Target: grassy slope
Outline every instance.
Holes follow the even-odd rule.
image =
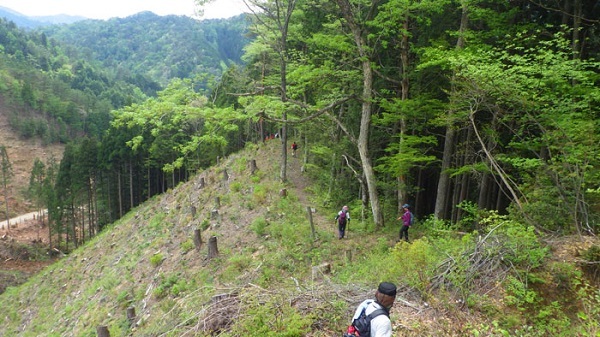
[[[319,199],[311,195],[299,168],[301,160],[290,157],[288,174],[291,181],[285,185],[278,181],[279,142],[273,141],[265,145],[253,146],[222,161],[220,165],[200,173],[187,183],[138,207],[86,245],[45,270],[22,286],[10,289],[0,297],[0,336],[96,336],[97,326],[107,326],[112,336],[201,336],[213,331],[222,331],[221,336],[338,336],[348,321],[350,312],[359,301],[372,293],[368,288],[386,276],[384,269],[360,270],[363,263],[377,266],[370,256],[393,246],[396,230],[392,227],[374,235],[357,223],[352,224],[349,240],[336,240],[332,217],[335,211],[319,208]],[[469,324],[481,324],[492,320],[484,316],[492,311],[460,310],[454,302],[430,298],[426,305],[414,290],[403,287],[392,315],[397,335],[462,335]],[[199,250],[194,249],[193,231],[201,227],[203,242],[214,235],[218,241],[219,257],[207,259],[207,244]],[[312,237],[306,213],[306,206],[315,207],[316,241]],[[128,307],[134,307],[137,315],[133,325],[128,322],[126,311]],[[251,176],[248,163],[252,159],[256,160],[259,171]],[[331,272],[315,272],[314,267],[328,262]],[[288,197],[280,197],[281,188],[288,188]],[[349,276],[357,270],[357,283]],[[200,187],[202,177],[207,185]]]
[[[95,336],[96,326],[107,325],[113,336],[126,335],[130,328],[126,318],[126,307],[134,306],[138,317],[135,335],[148,336],[166,335],[181,336],[186,332],[203,328],[203,310],[215,294],[228,293],[252,283],[251,289],[294,288],[295,280],[303,284],[312,277],[310,267],[321,259],[336,260],[340,257],[320,255],[335,252],[334,245],[342,245],[333,239],[332,221],[323,222],[319,214],[314,215],[320,240],[313,242],[304,209],[291,185],[285,186],[278,181],[277,151],[279,147],[274,143],[253,147],[200,174],[189,182],[138,207],[86,245],[45,270],[19,288],[11,288],[0,299],[1,315],[0,336]],[[197,252],[192,242],[194,228],[206,228],[202,233],[204,243],[211,236],[217,236],[220,255],[217,259],[208,260],[206,244]],[[251,159],[256,159],[259,171],[251,177],[247,163]],[[211,216],[218,196],[220,200],[219,217]],[[279,193],[282,187],[289,187],[288,198],[280,198]],[[290,166],[290,174],[299,174],[297,162]],[[200,178],[205,178],[206,188],[199,188]],[[224,181],[223,169],[227,171],[229,179]],[[313,254],[315,245],[319,246],[318,254]],[[196,207],[196,214],[192,215],[191,206]],[[290,284],[281,284],[281,280],[287,280]]]

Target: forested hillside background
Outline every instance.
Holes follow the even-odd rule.
[[[213,81],[229,67],[241,63],[243,48],[249,41],[246,30],[247,23],[243,15],[234,18],[205,20],[201,21],[185,16],[159,16],[151,12],[143,12],[126,18],[113,18],[107,21],[97,20],[87,20],[68,25],[60,25],[48,26],[42,29],[45,34],[77,49],[80,54],[100,62],[101,66],[120,76],[135,76],[144,75],[165,87],[172,78],[196,78],[196,86],[206,89],[208,82]],[[143,83],[135,83],[144,88]]]
[[[554,263],[545,269],[550,239],[576,235],[582,242],[598,233],[600,180],[598,116],[600,89],[598,85],[600,5],[594,1],[399,1],[365,2],[359,1],[247,0],[259,11],[242,17],[214,22],[194,32],[196,22],[174,17],[161,18],[149,13],[104,22],[90,21],[26,32],[5,21],[1,35],[4,84],[0,91],[15,104],[14,128],[67,144],[59,166],[37,165],[29,185],[41,207],[48,208],[51,245],[67,252],[83,244],[109,224],[159,194],[172,191],[224,157],[277,135],[280,150],[272,160],[278,165],[277,177],[283,185],[289,182],[288,150],[291,139],[300,144],[302,173],[314,181],[315,199],[332,212],[341,205],[349,204],[362,232],[381,236],[377,250],[357,273],[364,282],[392,279],[417,292],[424,301],[434,293],[490,315],[498,308],[485,300],[487,284],[499,284],[513,313],[485,329],[483,324],[473,328],[477,333],[531,335],[598,335],[598,245],[582,247],[580,265]],[[398,216],[404,203],[411,204],[421,229],[412,246],[401,243],[390,249],[387,242],[396,236]],[[574,307],[560,301],[546,302],[547,288],[557,286],[570,294]],[[265,285],[283,280],[272,274],[277,267],[253,275]],[[401,259],[415,258],[408,270],[389,266]],[[236,186],[227,193],[257,193],[255,187]],[[260,198],[239,206],[250,210],[262,204]],[[253,262],[233,261],[240,273]],[[262,237],[269,220],[252,229]],[[310,258],[312,266],[324,261],[318,254]],[[276,240],[292,240],[293,234],[283,233]],[[318,319],[306,323],[300,318],[293,323],[312,326]],[[180,46],[189,41],[203,41],[207,44]],[[365,277],[370,266],[380,274]],[[296,255],[290,260],[300,263],[304,258]],[[349,282],[349,275],[335,281]],[[576,316],[561,317],[568,310]],[[285,223],[284,211],[278,219]]]

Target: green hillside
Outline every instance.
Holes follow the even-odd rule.
[[[164,87],[174,78],[190,78],[201,77],[206,81],[208,76],[219,77],[229,66],[242,63],[241,58],[244,46],[249,42],[247,35],[248,20],[243,15],[227,19],[197,20],[184,16],[159,16],[151,12],[144,12],[124,18],[113,18],[109,20],[86,20],[67,25],[54,25],[38,29],[50,37],[60,41],[76,49],[78,53],[101,63],[103,67],[112,71],[115,75],[128,77],[145,76],[159,83]],[[206,83],[201,86],[206,89]]]
[[[277,159],[280,146],[277,140],[250,146],[171,190],[142,204],[86,244],[23,284],[0,295],[0,336],[96,336],[97,327],[107,327],[112,336],[338,336],[348,322],[355,305],[372,294],[375,285],[384,279],[398,284],[399,292],[392,316],[396,336],[421,336],[498,335],[541,336],[551,331],[558,335],[598,335],[598,289],[580,266],[573,262],[574,252],[590,252],[589,247],[598,247],[598,240],[578,238],[570,242],[566,239],[543,243],[531,232],[508,220],[491,215],[479,235],[452,234],[427,221],[419,222],[413,230],[413,243],[396,243],[397,226],[389,226],[376,234],[360,220],[360,210],[354,210],[347,238],[339,241],[335,234],[334,209],[322,206],[320,187],[311,184],[309,176],[301,171],[301,158],[290,158],[288,184],[279,183]],[[209,238],[216,238],[218,253],[210,257],[208,245]],[[198,249],[193,242],[196,228],[201,233],[202,245]],[[307,209],[311,209],[315,231],[311,230]],[[250,163],[253,159],[258,169],[252,175]],[[128,319],[127,310],[135,310],[135,317]]]

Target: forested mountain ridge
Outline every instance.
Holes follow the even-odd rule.
[[[49,36],[77,48],[89,57],[98,61],[105,67],[117,73],[125,73],[130,75],[143,74],[165,86],[173,78],[190,78],[201,77],[199,81],[214,81],[206,75],[218,77],[231,65],[240,64],[244,46],[250,41],[247,35],[247,17],[243,15],[227,19],[213,19],[200,21],[186,16],[159,16],[151,12],[142,12],[125,18],[114,18],[107,20],[88,20],[66,25],[44,27],[39,29]]]
[[[25,28],[33,28],[55,24],[70,23],[86,19],[86,18],[77,16],[61,15],[49,16],[31,17],[27,16],[5,7],[0,6],[0,17],[13,22],[20,27]]]
[[[116,77],[93,61],[86,61],[71,47],[47,37],[44,33],[23,30],[14,23],[0,18],[0,75],[2,79],[0,83],[0,93],[4,96],[6,104],[11,106],[9,118],[12,126],[24,137],[40,136],[46,142],[67,142],[75,136],[87,135],[97,137],[108,127],[109,112],[126,104],[143,101],[148,97],[141,90],[156,92],[158,85],[140,75],[134,77]]]

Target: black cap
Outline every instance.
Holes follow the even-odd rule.
[[[387,282],[383,282],[379,284],[378,291],[383,294],[394,297],[396,296],[397,290],[396,286],[394,284]]]

